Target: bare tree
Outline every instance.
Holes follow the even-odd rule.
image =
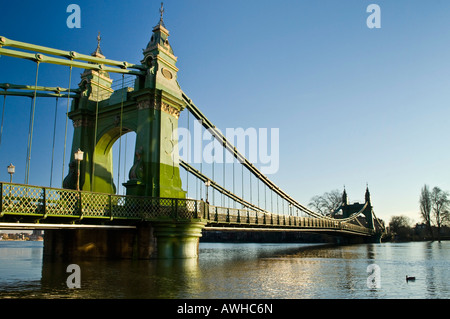
[[[325,216],[327,215],[331,215],[337,211],[341,207],[342,201],[342,194],[337,190],[333,190],[322,195],[315,196],[310,200],[309,206],[318,213],[319,213]]]
[[[438,239],[440,242],[440,230],[441,226],[450,220],[450,212],[449,214],[450,204],[449,193],[441,190],[439,187],[434,187],[431,193],[431,204],[433,215],[437,229],[438,235]]]
[[[403,216],[392,216],[390,221],[389,224],[390,232],[396,235],[400,239],[404,240],[406,239],[410,239],[411,235],[411,224],[412,222],[410,218],[402,215]]]
[[[412,222],[410,218],[406,216],[402,215],[400,216],[392,216],[390,222],[389,221],[389,226],[391,229],[391,231],[396,232],[401,228],[411,228],[411,224]]]
[[[420,212],[422,220],[425,222],[428,231],[430,235],[432,240],[434,240],[433,231],[432,232],[431,222],[432,218],[431,214],[432,210],[432,204],[431,193],[427,185],[424,185],[421,191],[420,202],[419,200],[420,206]]]
[[[323,204],[323,200],[324,200],[322,196],[317,195],[313,197],[312,197],[309,204],[308,205],[311,209],[318,213],[322,215],[326,215],[325,214],[323,210],[324,205]]]

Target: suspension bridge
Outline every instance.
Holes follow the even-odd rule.
[[[30,60],[36,63],[35,84],[0,83],[3,100],[0,145],[8,99],[13,96],[31,98],[30,117],[24,183],[0,182],[0,229],[45,229],[44,253],[51,255],[102,256],[150,258],[185,258],[197,256],[199,239],[205,230],[314,232],[378,242],[383,226],[375,215],[367,187],[364,203],[349,204],[344,190],[341,203],[335,213],[326,216],[315,212],[294,199],[266,176],[230,142],[182,90],[177,80],[177,60],[169,40],[169,32],[165,27],[161,10],[160,21],[153,29],[150,41],[143,51],[143,60],[137,64],[107,59],[101,51],[99,34],[97,47],[91,55],[40,46],[0,37],[0,56]],[[36,106],[40,99],[56,99],[51,171],[52,175],[58,99],[66,99],[66,109],[61,187],[52,187],[52,176],[48,187],[29,184]],[[226,155],[232,157],[232,171],[227,173],[224,161],[222,179],[215,177],[215,162],[195,164],[180,158],[177,132],[179,121],[184,114],[188,126],[196,120],[202,129],[208,132],[217,147],[221,147],[224,160]],[[112,147],[117,140],[121,153],[122,137],[131,131],[136,134],[133,163],[120,186],[120,154],[118,174],[115,184]],[[39,69],[42,64],[53,64],[68,68],[68,87],[46,87],[39,84]],[[77,88],[72,87],[72,68],[83,69]],[[73,125],[72,147],[70,152],[66,150],[69,119]],[[208,175],[205,165],[212,165],[212,175]],[[121,77],[114,81],[109,74],[115,74]],[[185,184],[182,188],[182,178],[185,174]],[[240,182],[240,193],[235,187]],[[248,176],[244,181],[244,170]]]

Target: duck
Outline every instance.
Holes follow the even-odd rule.
[[[406,279],[407,283],[409,281],[413,281],[417,278],[410,276],[406,275]]]

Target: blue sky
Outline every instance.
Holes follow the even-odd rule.
[[[183,90],[218,128],[280,128],[280,170],[269,177],[294,198],[306,205],[313,196],[335,189],[343,190],[344,184],[351,201],[363,201],[366,182],[370,189],[376,215],[388,221],[392,215],[406,215],[418,222],[420,188],[425,184],[450,190],[449,150],[448,146],[450,109],[450,3],[446,1],[337,1],[251,0],[241,1],[164,1],[164,21],[171,34],[170,40],[178,61],[178,80]],[[142,59],[142,51],[150,39],[152,28],[159,20],[160,1],[75,1],[8,2],[1,5],[0,35],[20,41],[89,54],[95,50],[97,31],[102,33],[101,49],[107,58],[137,63]],[[29,98],[8,98],[0,154],[0,179],[7,180],[6,166],[12,161],[17,167],[15,181],[23,183],[30,104]],[[30,184],[49,185],[55,100],[37,99],[31,166]],[[7,57],[0,57],[0,83],[34,84],[36,67],[33,62]],[[57,136],[55,151],[53,186],[59,187],[61,182],[66,100],[60,100],[58,106]],[[43,64],[39,71],[38,85],[68,87],[68,68]],[[68,29],[66,7],[73,2],[81,7],[81,29]],[[381,7],[381,29],[368,29],[366,7],[373,2]],[[82,70],[74,69],[71,86],[75,88]],[[71,144],[71,125],[69,121],[68,152]]]

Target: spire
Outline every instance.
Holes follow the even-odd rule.
[[[83,92],[89,88],[91,89],[86,94],[86,97],[91,101],[99,101],[103,100],[108,99],[114,90],[110,88],[113,80],[112,80],[107,72],[102,69],[84,69],[84,71],[81,75],[81,81],[78,85]],[[100,32],[98,32],[97,39],[97,46],[95,51],[90,55],[95,58],[106,59],[102,52],[100,46],[101,39]],[[90,64],[99,64],[99,62],[87,62]],[[88,103],[86,102],[80,102],[83,103]]]
[[[168,34],[169,34],[168,30],[167,30],[163,20],[163,16],[165,11],[163,6],[163,2],[161,2],[161,6],[159,10],[160,14],[160,19],[157,25],[153,28],[153,32],[161,30]]]
[[[163,2],[161,2],[161,6],[159,10],[160,14],[160,20],[158,25],[160,25],[164,27],[165,29],[165,26],[163,20],[164,9],[163,6]]]
[[[343,205],[347,205],[348,204],[348,200],[347,195],[345,188],[345,184],[344,187],[344,189],[342,197],[342,203]]]
[[[365,200],[366,202],[370,202],[370,193],[368,188],[368,184],[366,182],[366,187]]]
[[[102,52],[100,46],[101,39],[100,32],[99,30],[97,38],[97,47],[95,51],[90,55],[92,56],[101,58],[105,58],[105,57]]]
[[[163,16],[165,11],[163,6],[163,2],[161,2],[161,6],[159,10],[160,14],[160,19],[157,25],[153,27],[153,32],[150,40],[146,48],[143,53],[145,57],[149,52],[156,50],[163,50],[165,51],[174,57],[174,53],[168,39],[169,35],[169,31],[166,28],[163,20]]]

